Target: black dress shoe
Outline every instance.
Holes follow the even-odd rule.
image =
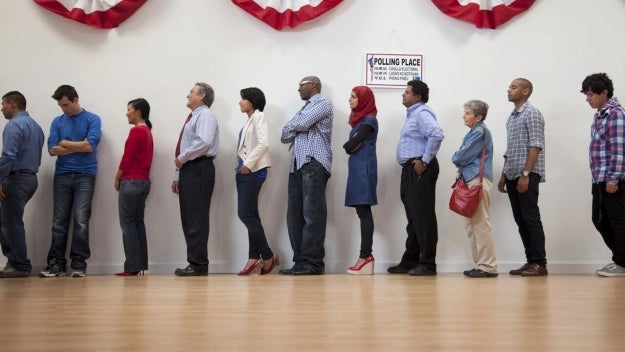
[[[435,268],[429,266],[423,265],[418,265],[418,266],[408,271],[408,274],[412,276],[427,276],[436,275],[437,273]]]
[[[190,265],[183,269],[177,268],[175,271],[175,275],[178,276],[207,276],[208,274],[208,270],[204,271],[198,269]]]
[[[305,269],[295,269],[292,271],[292,275],[298,276],[311,275],[320,275],[321,273],[313,271],[314,270],[307,268],[303,268]]]
[[[401,263],[394,266],[389,267],[387,270],[387,272],[394,274],[404,274],[408,273],[411,268],[412,270],[412,267],[411,267]]]
[[[294,268],[293,270],[293,268],[290,268],[286,269],[280,269],[278,273],[282,275],[293,275]]]
[[[497,277],[499,273],[492,273],[484,271],[480,269],[470,269],[472,270],[465,271],[463,275],[474,278],[482,278]]]

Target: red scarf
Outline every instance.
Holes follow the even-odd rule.
[[[375,98],[373,93],[369,87],[363,86],[357,86],[352,89],[358,99],[358,103],[355,109],[350,110],[352,111],[349,118],[349,124],[353,127],[359,124],[362,119],[368,116],[374,117],[375,118],[377,114],[377,109],[375,103]]]

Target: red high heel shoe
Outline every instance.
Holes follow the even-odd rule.
[[[116,273],[113,275],[120,276],[132,276],[143,275],[143,271],[133,271],[127,272],[129,271],[126,271],[122,272]]]
[[[279,258],[277,254],[278,253],[274,253],[270,260],[271,261],[269,265],[267,266],[266,267],[264,263],[261,269],[260,275],[263,275],[268,274],[276,267],[280,264],[279,262]]]
[[[253,259],[251,263],[250,264],[250,260],[244,269],[238,272],[238,275],[242,276],[249,275],[260,270],[262,270],[262,261],[259,259]]]
[[[348,267],[347,271],[349,274],[360,275],[371,275],[373,274],[374,264],[375,258],[371,255],[370,255],[366,258],[364,258],[364,260],[360,265],[356,266],[352,266]]]

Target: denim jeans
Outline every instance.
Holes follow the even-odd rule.
[[[37,175],[28,173],[14,172],[9,175],[4,181],[2,187],[5,197],[1,202],[0,208],[1,218],[1,225],[0,242],[3,254],[6,256],[10,265],[17,270],[28,272],[32,270],[31,262],[27,257],[27,252],[23,217],[25,205],[31,198],[35,192],[38,186]]]
[[[506,179],[506,187],[514,218],[517,225],[524,246],[527,263],[547,265],[545,242],[545,236],[538,204],[540,175],[531,172],[529,176],[529,182],[527,191],[523,193],[518,193],[516,189],[519,178],[512,180]]]
[[[124,271],[131,272],[144,270],[148,270],[148,258],[146,229],[144,219],[145,202],[150,191],[151,184],[149,180],[121,180],[118,199],[119,219],[123,235],[123,244],[126,259],[124,265]]]
[[[258,211],[258,201],[260,190],[264,180],[250,173],[246,174],[237,174],[236,179],[238,203],[238,217],[245,225],[248,231],[249,248],[248,259],[256,259],[261,258],[266,260],[272,257],[273,253],[269,247]]]
[[[597,183],[593,183],[592,188],[592,221],[595,227],[601,235],[609,249],[612,251],[612,261],[618,265],[625,267],[625,181],[618,182],[618,190],[614,193],[608,193],[606,190],[606,182]]]
[[[48,265],[58,264],[61,268],[65,268],[67,262],[65,258],[70,220],[73,211],[73,225],[72,241],[70,250],[71,268],[78,270],[85,270],[87,265],[85,261],[90,257],[89,238],[89,222],[91,214],[91,203],[95,186],[95,175],[83,173],[71,172],[67,173],[55,174],[53,194],[54,205],[51,247],[47,256]]]
[[[308,269],[318,273],[324,273],[324,260],[325,252],[324,245],[326,230],[327,213],[326,194],[326,188],[329,175],[323,166],[317,161],[313,159],[308,163],[304,164],[300,169],[289,175],[288,190],[287,227],[292,248],[294,252],[293,260],[295,264],[294,268],[303,270]]]

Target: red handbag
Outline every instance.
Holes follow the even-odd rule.
[[[449,208],[454,212],[465,217],[470,218],[474,215],[481,200],[483,195],[482,188],[486,142],[485,144],[486,134],[484,132],[484,143],[482,151],[480,166],[480,183],[470,188],[466,184],[462,177],[458,177],[452,187],[453,190],[449,202]]]

